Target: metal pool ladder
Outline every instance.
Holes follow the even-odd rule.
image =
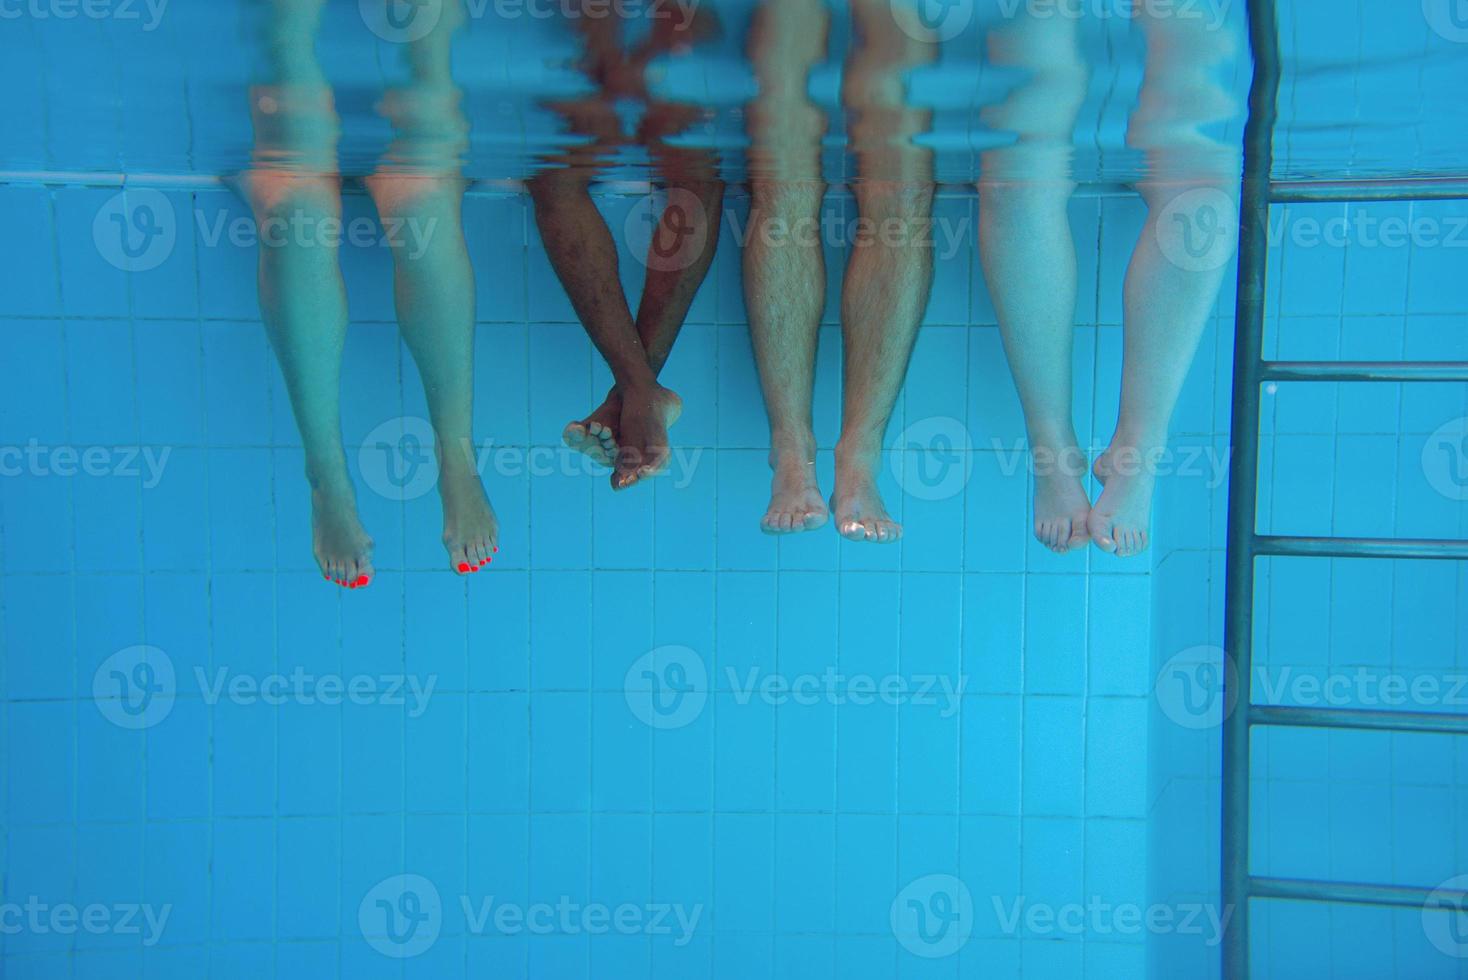
[[[1270,382],[1468,382],[1468,362],[1408,363],[1282,362],[1263,359],[1269,209],[1271,204],[1468,199],[1468,183],[1439,181],[1295,184],[1273,182],[1273,142],[1281,69],[1274,0],[1249,0],[1250,38],[1255,60],[1246,133],[1240,221],[1232,430],[1235,445],[1231,460],[1226,563],[1225,648],[1232,658],[1240,689],[1223,727],[1221,900],[1234,914],[1221,946],[1223,980],[1247,980],[1250,976],[1249,899],[1254,898],[1423,908],[1435,889],[1255,876],[1249,868],[1251,731],[1266,726],[1468,735],[1468,716],[1420,712],[1253,705],[1251,691],[1255,563],[1261,557],[1371,558],[1468,560],[1468,541],[1275,536],[1256,533],[1261,386]],[[1468,893],[1436,891],[1438,896],[1468,908]]]

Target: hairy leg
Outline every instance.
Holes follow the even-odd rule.
[[[750,39],[750,55],[759,84],[759,93],[746,112],[750,136],[751,206],[743,262],[745,295],[754,352],[771,427],[772,494],[760,526],[768,534],[782,534],[816,529],[828,521],[827,504],[815,478],[816,439],[813,431],[812,400],[820,320],[825,298],[826,270],[820,233],[820,211],[826,188],[821,175],[820,144],[828,122],[806,93],[810,71],[825,55],[830,17],[820,0],[771,0],[757,12]]]
[[[897,28],[886,0],[853,0],[852,9],[860,41],[848,67],[842,95],[852,120],[850,130],[859,170],[855,191],[861,227],[876,233],[858,235],[852,246],[842,294],[845,383],[842,432],[836,451],[836,490],[833,502],[838,531],[849,540],[888,543],[899,540],[903,528],[890,516],[876,486],[882,442],[904,380],[918,331],[932,289],[933,259],[931,247],[933,183],[931,154],[915,145],[914,138],[929,129],[931,113],[909,107],[905,81],[908,71],[935,60],[938,50],[932,41],[915,39]]]

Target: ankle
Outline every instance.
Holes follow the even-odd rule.
[[[835,448],[835,454],[838,467],[861,467],[874,470],[879,463],[882,449],[880,441],[863,437],[854,438],[843,436]]]
[[[771,436],[770,462],[772,467],[783,462],[800,462],[804,464],[813,464],[817,449],[814,433],[807,430],[803,432],[774,431]]]

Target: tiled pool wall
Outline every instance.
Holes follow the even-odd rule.
[[[955,251],[940,250],[934,296],[890,434],[885,488],[908,534],[888,550],[844,544],[830,531],[774,542],[756,530],[767,492],[767,432],[746,332],[736,247],[746,201],[734,194],[719,256],[665,376],[688,406],[675,432],[688,466],[643,492],[613,496],[600,478],[556,463],[540,476],[492,463],[485,478],[505,530],[493,573],[464,582],[444,572],[435,496],[391,500],[358,480],[363,517],[377,541],[378,580],[356,596],[325,588],[313,566],[299,442],[257,314],[253,249],[210,234],[246,211],[222,189],[166,190],[177,242],[157,269],[126,274],[107,261],[94,225],[116,188],[5,186],[0,203],[13,228],[54,230],[50,238],[8,236],[2,340],[12,380],[0,394],[4,445],[169,448],[162,475],[62,476],[50,469],[0,481],[4,648],[5,894],[74,903],[167,902],[174,912],[156,946],[114,935],[4,935],[6,976],[365,976],[694,976],[1130,976],[1212,963],[1206,936],[1005,922],[1017,906],[1203,904],[1216,879],[1216,731],[1179,726],[1152,695],[1157,671],[1177,650],[1221,642],[1223,488],[1190,470],[1162,483],[1152,557],[1125,563],[1094,552],[1056,558],[1030,538],[1022,421],[973,251],[974,203],[962,193],[939,198],[939,226],[962,230]],[[1366,751],[1338,735],[1307,745],[1274,740],[1259,767],[1260,859],[1276,871],[1436,882],[1463,865],[1464,749]],[[522,197],[475,193],[466,210],[479,293],[477,436],[524,463],[554,449],[563,423],[597,402],[609,381],[548,268]],[[1274,519],[1387,516],[1380,533],[1462,533],[1464,504],[1424,493],[1423,438],[1467,410],[1460,391],[1398,397],[1399,423],[1382,431],[1354,398],[1329,406],[1278,396],[1268,449]],[[1271,572],[1266,624],[1276,658],[1324,666],[1357,662],[1361,618],[1392,644],[1397,665],[1463,663],[1463,580],[1456,566],[1377,570],[1391,586],[1391,622],[1364,611],[1385,587],[1334,564],[1307,588]],[[1447,249],[1373,252],[1398,272],[1330,272],[1354,301],[1327,287],[1328,249],[1283,246],[1275,282],[1282,343],[1350,312],[1373,356],[1393,328],[1412,357],[1464,355]],[[382,706],[178,702],[167,719],[141,732],[111,725],[90,699],[99,664],[143,642],[166,651],[178,672],[431,675],[437,691],[421,718]],[[1110,434],[1120,368],[1121,279],[1143,217],[1134,198],[1079,196],[1071,209],[1083,269],[1077,313],[1076,427],[1096,446]],[[395,332],[386,248],[343,250],[352,317],[343,389],[349,458],[382,422],[425,415],[420,384]],[[682,947],[661,937],[473,934],[454,897],[496,895],[502,901],[670,902],[704,910],[703,927]],[[1374,912],[1329,912],[1300,923],[1272,911],[1255,919],[1261,947],[1280,965],[1339,940],[1337,977],[1369,955],[1397,956],[1395,976],[1456,976],[1410,917],[1390,915],[1396,940],[1382,955]],[[865,675],[964,679],[957,713],[933,704],[769,704],[731,689],[731,677],[819,674],[828,667]],[[421,957],[381,958],[359,932],[358,906],[377,882],[403,871],[426,876],[446,899],[442,935]],[[974,935],[953,958],[920,960],[894,941],[888,912],[903,887],[937,873],[961,875],[973,895]],[[623,680],[636,659],[665,644],[695,650],[717,687],[696,720],[676,730],[654,730],[632,717]],[[1177,413],[1177,456],[1227,448],[1230,285]],[[955,419],[974,447],[972,473],[941,499],[912,479],[953,460],[899,434],[930,419]],[[839,419],[839,329],[830,291],[816,397],[825,486]],[[1391,481],[1356,466],[1347,480],[1308,462],[1385,446],[1398,466]],[[1397,852],[1350,819],[1369,804],[1394,823]],[[639,199],[607,195],[600,202],[616,230]],[[642,267],[624,253],[622,277],[635,291]],[[371,214],[363,196],[347,196],[348,218]]]

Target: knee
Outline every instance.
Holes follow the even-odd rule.
[[[241,178],[240,185],[255,214],[257,223],[272,221],[288,221],[296,217],[318,218],[323,217],[339,217],[341,213],[340,185],[337,177],[321,175],[303,175],[284,172],[255,171],[246,174]]]

